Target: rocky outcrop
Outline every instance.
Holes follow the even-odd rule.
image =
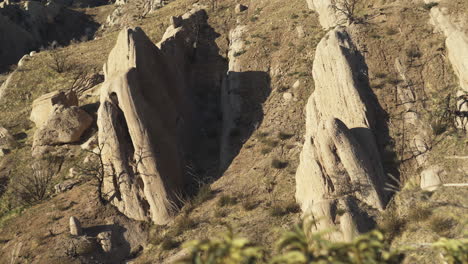
[[[306,108],[306,130],[305,141],[296,175],[296,198],[306,216],[311,216],[317,220],[316,229],[328,228],[335,226],[342,232],[331,233],[330,238],[336,240],[350,240],[354,234],[368,229],[366,217],[373,210],[383,209],[386,201],[386,196],[383,190],[385,177],[373,130],[375,125],[375,115],[372,101],[373,97],[368,86],[364,61],[354,46],[345,28],[337,28],[332,30],[322,39],[317,48],[313,69],[315,84],[315,90],[309,99]],[[363,203],[366,207],[356,206]]]
[[[328,29],[335,26],[341,21],[345,21],[343,16],[341,16],[335,12],[335,11],[331,6],[333,1],[329,0],[307,0],[307,2],[309,9],[316,11],[319,15],[319,20],[321,25],[324,29]]]
[[[431,23],[440,31],[445,35],[446,39],[445,43],[447,48],[449,61],[450,61],[455,72],[459,78],[460,86],[464,91],[468,92],[468,37],[465,32],[450,20],[450,15],[448,14],[446,9],[438,7],[433,7],[430,11],[431,19]],[[425,0],[426,3],[430,3],[434,1]]]
[[[30,120],[34,122],[38,128],[43,126],[47,121],[50,117],[54,110],[55,106],[61,105],[65,107],[78,106],[78,99],[75,92],[71,91],[67,92],[55,91],[50,93],[45,94],[33,101],[32,106],[32,110],[30,116]]]
[[[186,174],[186,154],[190,152],[194,130],[194,118],[196,111],[189,99],[190,93],[187,89],[186,65],[194,45],[196,33],[191,32],[185,25],[187,19],[196,19],[201,16],[207,16],[203,10],[194,10],[183,16],[181,29],[169,28],[164,37],[164,41],[155,46],[140,28],[126,29],[120,32],[117,42],[110,54],[107,62],[104,67],[105,79],[101,89],[101,105],[98,112],[99,142],[102,148],[102,155],[108,169],[103,192],[108,194],[106,198],[128,217],[139,220],[151,220],[158,224],[165,224],[170,220],[177,210],[178,199],[185,185],[189,180]]]

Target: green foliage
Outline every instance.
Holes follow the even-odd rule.
[[[450,264],[459,264],[468,263],[468,239],[460,239],[458,240],[454,239],[450,239],[442,238],[431,246],[434,248],[442,251],[442,254],[447,262]]]
[[[327,230],[313,233],[309,232],[314,222],[306,222],[306,224],[295,225],[290,231],[285,231],[277,242],[278,250],[280,254],[269,259],[265,259],[264,251],[260,248],[253,245],[246,239],[234,237],[231,229],[219,239],[196,240],[188,243],[184,246],[191,249],[190,255],[176,263],[183,264],[250,264],[259,263],[282,264],[381,264],[401,263],[405,252],[419,249],[410,247],[390,249],[381,232],[376,230],[357,236],[352,242],[333,242],[325,238],[326,234],[333,230]],[[432,244],[426,245],[430,248],[441,252],[444,259],[448,264],[459,264],[468,263],[468,239],[450,239],[443,238]]]
[[[261,248],[255,246],[248,240],[244,238],[238,238],[233,235],[232,228],[220,238],[211,240],[210,239],[200,240],[195,240],[186,244],[186,247],[191,248],[191,252],[190,255],[177,263],[182,264],[251,264],[256,263],[263,258],[263,252]]]
[[[350,263],[354,264],[373,263],[399,263],[400,259],[400,253],[390,250],[388,245],[385,244],[383,235],[378,231],[374,231],[358,236],[351,242],[345,242],[335,243],[323,238],[323,235],[329,231],[314,233],[307,237],[303,227],[298,225],[294,227],[292,231],[286,232],[281,238],[278,243],[278,248],[286,253],[273,259],[273,264],[298,264],[327,263]]]

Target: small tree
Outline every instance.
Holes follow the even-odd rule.
[[[357,22],[356,12],[357,6],[361,0],[331,0],[331,4],[330,6],[338,15],[342,15],[346,18],[347,22],[351,24]]]

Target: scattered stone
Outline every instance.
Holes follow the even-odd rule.
[[[32,57],[38,53],[35,51],[31,51],[29,54],[30,57]]]
[[[78,104],[78,99],[76,93],[72,91],[66,92],[55,91],[50,93],[45,94],[33,101],[31,114],[29,119],[34,122],[39,129],[42,126],[46,123],[54,109],[54,105],[62,105],[66,107],[77,106]]]
[[[301,83],[300,80],[298,80],[293,84],[292,88],[294,89],[298,89],[299,88]]]
[[[248,7],[244,5],[240,4],[237,4],[235,7],[235,13],[240,13],[248,9]]]
[[[54,186],[55,192],[58,193],[62,193],[72,189],[72,188],[80,182],[79,180],[67,180]]]
[[[70,234],[76,236],[81,236],[82,234],[82,230],[81,225],[79,221],[76,217],[72,216],[71,216],[69,221],[70,229]]]
[[[430,167],[421,172],[421,177],[420,186],[422,190],[429,191],[434,191],[439,188],[442,184],[440,177],[440,175],[444,172],[442,168],[439,166],[435,165],[435,166]]]
[[[101,246],[104,252],[108,253],[111,252],[112,248],[112,243],[111,239],[112,235],[111,231],[104,231],[106,232],[102,232],[97,235],[97,239]]]
[[[289,101],[293,99],[293,94],[288,92],[284,92],[286,93],[283,93],[283,98],[285,101]]]
[[[298,26],[296,29],[297,33],[299,38],[304,38],[305,36],[305,32],[303,27],[302,26]]]

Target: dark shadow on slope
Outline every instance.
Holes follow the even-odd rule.
[[[94,260],[100,263],[123,263],[125,259],[127,259],[130,254],[131,248],[129,242],[126,240],[124,235],[127,230],[125,227],[116,224],[112,225],[102,225],[89,227],[83,229],[84,235],[95,238],[99,244],[98,237],[99,233],[106,232],[110,232],[111,236],[110,237],[111,244],[112,246],[110,252],[104,252],[99,245],[96,247],[100,247],[96,251],[92,256]]]
[[[17,5],[10,5],[5,8],[0,10],[0,15],[9,22],[9,30],[0,33],[0,73],[7,72],[10,66],[17,63],[20,58],[31,51],[38,51],[42,48],[47,48],[50,46],[64,46],[68,45],[73,41],[85,41],[93,39],[95,33],[99,28],[99,24],[93,21],[92,17],[77,11],[66,8],[61,9],[59,14],[51,21],[39,24],[32,20],[28,19],[29,13]]]

